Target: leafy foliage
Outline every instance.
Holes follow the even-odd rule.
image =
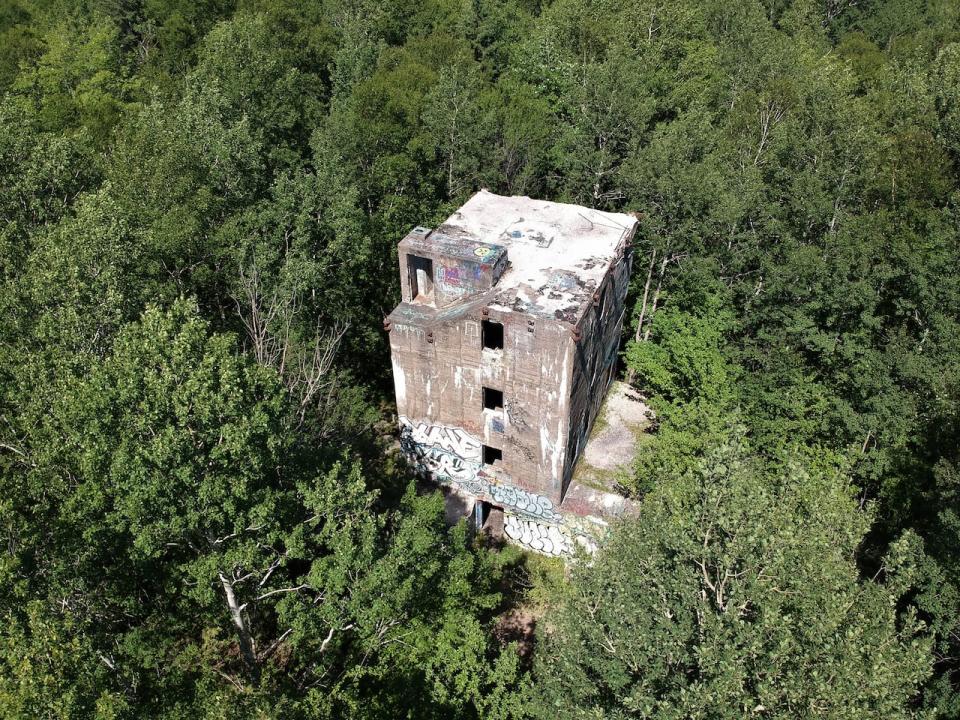
[[[753,714],[775,717],[906,717],[905,706],[929,671],[929,641],[917,636],[922,626],[911,612],[898,621],[894,607],[903,588],[899,578],[911,571],[899,553],[885,560],[886,583],[859,580],[853,556],[870,520],[857,509],[849,485],[829,466],[806,472],[796,465],[773,478],[745,459],[745,449],[735,443],[710,450],[698,469],[660,484],[644,497],[637,518],[626,521],[595,563],[579,569],[538,655],[537,678],[543,691],[543,716],[643,718],[690,717],[730,718]]]
[[[956,717],[960,712],[960,494],[960,296],[957,194],[960,153],[960,8],[953,2],[499,0],[390,2],[318,0],[11,0],[0,7],[0,412],[0,714],[12,717],[520,717],[531,714],[685,715],[800,714]],[[479,187],[637,213],[639,221],[624,363],[658,417],[626,486],[648,523],[622,530],[593,568],[581,568],[534,649],[534,687],[525,661],[489,631],[506,603],[503,562],[444,526],[439,498],[417,494],[391,452],[390,368],[380,320],[398,298],[395,243],[412,225],[436,223]],[[708,589],[697,559],[730,569],[743,613]],[[603,648],[614,631],[640,653],[625,659]],[[644,591],[651,580],[670,590],[664,598]]]

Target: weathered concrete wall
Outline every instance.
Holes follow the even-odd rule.
[[[480,191],[435,231],[415,227],[398,247],[403,300],[384,322],[390,337],[402,447],[414,466],[426,476],[504,509],[507,536],[537,552],[564,555],[579,545],[591,547],[606,521],[591,514],[592,500],[573,503],[585,513],[582,518],[561,509],[575,467],[614,373],[630,268],[629,246],[637,223],[626,215],[525,198],[507,198]],[[483,348],[483,321],[503,325],[503,349]],[[484,408],[484,388],[503,393],[497,408]]]
[[[583,517],[564,511],[549,498],[517,487],[501,477],[495,478],[483,471],[480,455],[481,440],[461,429],[415,422],[401,416],[401,447],[414,466],[430,479],[450,487],[460,496],[492,504],[504,510],[504,533],[511,541],[539,553],[555,556],[573,556],[579,548],[591,554],[607,532],[607,522],[602,518],[590,515]]]
[[[401,448],[416,468],[430,478],[467,493],[478,499],[525,516],[543,521],[559,521],[561,517],[556,505],[548,497],[522,489],[506,481],[502,477],[494,477],[483,470],[479,452],[481,440],[462,429],[416,422],[402,416],[400,420],[401,430]]]
[[[395,319],[389,328],[398,412],[410,422],[465,432],[477,441],[477,460],[480,464],[480,444],[500,449],[504,457],[496,467],[477,467],[489,477],[544,496],[559,506],[615,371],[630,269],[630,254],[625,251],[595,293],[596,301],[584,307],[575,328],[566,322],[488,308],[483,302],[467,303],[444,310],[428,307],[407,306],[401,319]],[[494,350],[482,348],[481,329],[484,319],[504,325],[504,349]],[[483,387],[503,391],[503,410],[483,409]]]
[[[485,309],[438,321],[435,314],[425,314],[422,324],[393,322],[390,333],[398,412],[413,423],[461,430],[483,444],[502,450],[502,463],[483,469],[489,476],[548,497],[556,504],[560,504],[569,430],[567,410],[574,359],[574,344],[568,327],[561,323]],[[481,320],[503,323],[504,350],[483,349],[481,341]],[[502,410],[483,409],[483,387],[503,391]]]
[[[567,464],[564,469],[564,493],[572,477],[576,463],[584,448],[616,370],[619,345],[625,313],[625,301],[628,290],[632,258],[629,248],[625,245],[618,261],[613,264],[595,293],[593,303],[584,310],[578,320],[572,379],[569,404],[570,424],[568,443]]]

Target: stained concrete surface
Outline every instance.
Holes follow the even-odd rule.
[[[617,381],[613,383],[585,448],[574,477],[574,482],[597,486],[610,487],[615,480],[618,473],[629,471],[636,456],[638,442],[643,432],[651,423],[651,412],[637,392],[626,383]]]

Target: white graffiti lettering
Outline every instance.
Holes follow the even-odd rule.
[[[504,533],[511,542],[537,553],[570,559],[575,556],[576,548],[580,547],[589,554],[595,553],[598,546],[597,538],[572,528],[530,519],[509,513],[504,514]]]
[[[429,425],[422,422],[415,424],[403,415],[400,419],[401,427],[401,437],[407,432],[411,441],[418,444],[437,447],[467,460],[479,460],[481,455],[481,442],[462,429],[439,425]]]
[[[480,476],[482,443],[463,429],[440,425],[431,425],[424,422],[414,423],[404,416],[400,416],[400,441],[402,450],[418,470],[429,475],[438,482],[454,484],[467,492],[479,497],[489,498],[492,502],[526,516],[556,523],[564,523],[563,515],[555,511],[552,501],[545,497],[502,483],[493,483]]]
[[[553,509],[553,504],[548,498],[531,493],[512,486],[499,484],[491,486],[491,495],[496,503],[515,508],[525,514],[548,520],[561,517]]]

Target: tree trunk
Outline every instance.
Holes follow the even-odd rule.
[[[653,275],[653,271],[657,253],[656,248],[653,248],[648,268],[648,272],[645,284],[641,308],[634,337],[634,341],[639,342],[641,339],[641,334],[645,316],[650,287]],[[635,370],[632,368],[628,368],[627,379],[628,383],[632,383],[635,376]]]
[[[646,280],[644,290],[641,309],[634,338],[638,342],[641,338],[641,330],[644,322],[648,300],[650,287],[653,275],[653,271],[657,253],[655,247],[652,251]]]
[[[658,303],[666,268],[669,261],[669,256],[665,254],[664,255],[660,265],[658,280],[654,295],[652,300],[649,318],[645,332],[644,330],[643,339],[644,341],[648,340],[650,335],[652,319],[657,309]]]
[[[245,606],[238,605],[234,591],[233,583],[221,572],[219,576],[225,592],[227,603],[233,622],[237,629],[240,648],[250,679],[255,685],[259,683],[259,664],[256,657],[256,652],[253,640],[243,616],[242,612]]]

